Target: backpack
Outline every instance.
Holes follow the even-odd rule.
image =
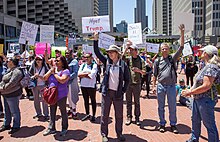
[[[86,63],[83,63],[83,65],[81,70],[82,72],[85,67]],[[93,65],[96,63],[92,62],[91,65],[91,71],[93,69]]]
[[[171,55],[168,55],[168,59],[171,64],[171,68],[175,71],[176,78],[177,76],[177,70],[175,64]],[[158,57],[158,61],[156,65],[157,65],[157,70],[159,73],[159,64],[161,60],[161,57]],[[172,77],[172,72],[170,72],[171,74],[171,79]]]
[[[26,68],[22,67],[24,68],[20,67],[19,68],[19,69],[22,73],[22,79],[20,80],[20,84],[23,88],[28,87],[30,79],[30,76]]]

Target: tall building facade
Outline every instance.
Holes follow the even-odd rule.
[[[75,22],[72,18],[72,14],[68,9],[68,4],[63,2],[65,1],[63,0],[1,0],[0,3],[0,44],[8,45],[7,44],[7,42],[11,41],[12,39],[16,42],[18,42],[18,37],[19,39],[20,32],[22,25],[22,21],[25,21],[39,25],[54,25],[55,27],[55,33],[57,33],[57,35],[62,35],[64,36],[71,32],[77,32],[76,25],[75,27]],[[37,36],[37,41],[39,38],[39,33]]]
[[[98,3],[99,7],[99,16],[105,15],[109,15],[110,21],[110,29],[112,33],[113,31],[113,0],[98,0],[99,4]]]
[[[122,33],[127,33],[127,31],[128,23],[124,20],[123,20],[118,24],[116,24],[117,32]]]
[[[75,21],[77,27],[80,33],[82,30],[82,17],[97,16],[98,16],[99,10],[99,4],[98,0],[64,0],[65,3],[68,3],[68,8],[69,8],[68,10],[72,12],[72,18],[76,20]]]
[[[152,15],[153,20],[152,25],[153,23],[153,29],[155,29],[158,34],[172,35],[172,0],[153,0]]]
[[[148,23],[147,22],[148,20],[146,18],[146,0],[136,0],[136,8],[134,10],[135,19],[134,17],[135,21],[135,23],[141,22],[142,26],[142,30],[143,29],[147,27],[148,27]]]

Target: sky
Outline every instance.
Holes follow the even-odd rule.
[[[130,23],[134,23],[134,9],[136,6],[136,0],[113,0],[113,15],[114,21],[113,19],[114,25],[115,27],[116,25],[117,24],[121,22],[121,20],[125,20],[128,24]],[[152,28],[152,1],[154,0],[146,0],[146,14],[148,17],[148,26],[151,30]]]

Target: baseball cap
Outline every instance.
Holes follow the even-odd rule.
[[[215,46],[211,45],[208,45],[204,47],[197,50],[200,50],[207,53],[208,54],[214,55],[218,55],[218,50]]]
[[[179,83],[185,82],[185,80],[183,79],[181,79],[180,78]]]
[[[137,46],[136,45],[132,45],[128,48],[131,49],[132,49],[136,50],[137,48]]]

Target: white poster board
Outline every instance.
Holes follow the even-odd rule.
[[[108,49],[110,45],[116,44],[115,43],[115,38],[112,36],[102,33],[99,34],[99,40],[98,45],[101,49],[102,48]]]
[[[40,42],[44,43],[48,43],[53,44],[54,42],[54,26],[52,25],[40,25]]]
[[[105,15],[107,16],[103,16],[87,17],[83,17],[82,20],[82,33],[92,33],[96,31],[99,32],[109,32],[110,30],[110,28],[109,15]]]
[[[184,24],[185,26],[185,32],[188,32],[193,30],[194,26],[194,14],[190,13],[184,13],[184,12],[182,13],[178,12],[174,12],[174,19],[173,23],[174,27],[173,27],[175,32],[176,31],[178,30],[179,32],[179,28],[178,28],[180,24]]]
[[[155,53],[159,53],[160,44],[146,43],[147,51],[148,52]]]
[[[184,43],[184,48],[182,52],[183,56],[183,57],[193,54],[192,49],[192,48],[189,42],[185,42],[187,43]]]
[[[141,23],[136,23],[132,24],[128,24],[128,38],[131,42],[132,41],[133,44],[141,44],[143,43],[142,32]]]
[[[26,44],[26,41],[28,41],[28,45],[32,45],[33,46],[35,45],[35,41],[38,29],[38,25],[37,25],[23,21],[20,35],[19,42],[21,44]]]
[[[96,56],[94,52],[93,46],[89,46],[88,44],[84,44],[82,45],[83,51],[83,53],[92,53],[92,57],[95,58],[96,58]]]

